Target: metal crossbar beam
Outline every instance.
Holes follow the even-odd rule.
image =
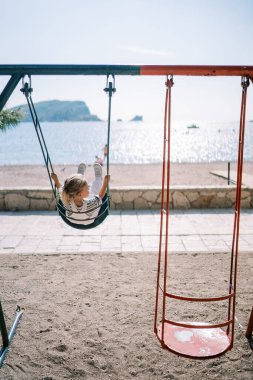
[[[11,75],[15,74],[28,75],[113,75],[140,75],[140,66],[132,65],[63,65],[42,65],[39,64],[35,65],[0,65],[0,75]]]
[[[146,75],[150,76],[169,75],[196,76],[248,76],[253,78],[253,66],[246,66],[196,65],[73,65],[33,64],[16,65],[12,64],[2,64],[0,67],[0,75],[79,75]]]
[[[210,65],[206,66],[173,65],[169,66],[169,65],[145,65],[141,66],[140,75],[158,75],[191,76],[245,76],[253,78],[253,66],[214,66]]]
[[[26,75],[108,75],[117,75],[148,76],[174,75],[187,76],[248,76],[253,82],[253,66],[217,66],[208,65],[204,66],[182,65],[72,65],[64,64],[60,65],[34,64],[2,64],[0,67],[0,76],[6,76],[10,75],[11,77],[5,88],[0,95],[0,111],[2,110],[14,90],[20,79]]]

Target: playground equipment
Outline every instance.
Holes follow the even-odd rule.
[[[249,78],[243,76],[241,81],[242,89],[242,93],[239,138],[236,193],[233,235],[230,266],[229,285],[228,294],[220,296],[203,298],[186,296],[175,294],[167,289],[167,274],[171,271],[168,246],[169,236],[170,172],[170,145],[171,115],[171,91],[173,84],[173,79],[172,77],[166,81],[166,96],[165,105],[164,128],[163,162],[162,177],[162,191],[160,221],[160,237],[158,262],[154,330],[162,346],[171,351],[187,357],[206,358],[218,356],[224,353],[233,347],[235,319],[235,308],[238,254],[240,214],[241,191],[242,181],[243,155],[247,89],[249,85]],[[196,303],[218,302],[227,300],[227,320],[219,323],[176,321],[168,318],[167,315],[171,313],[171,307],[168,307],[170,299],[187,302]],[[158,311],[160,305],[161,323],[162,324],[158,325]],[[160,281],[161,273],[163,274],[163,282]],[[164,218],[165,220],[165,232],[163,232]],[[162,255],[163,257],[163,266],[162,265]],[[226,331],[222,330],[226,327]]]
[[[249,79],[253,81],[253,66],[210,66],[134,65],[0,65],[0,76],[11,76],[0,96],[0,111],[2,110],[20,80],[26,76],[47,75],[99,75],[114,76],[118,75],[147,76],[166,76],[166,100],[164,126],[164,144],[160,230],[155,314],[154,330],[163,347],[184,356],[202,358],[214,357],[220,355],[233,347],[234,333],[238,250],[240,219],[240,205],[242,178],[243,153],[247,88],[249,84]],[[168,257],[169,227],[170,165],[170,135],[171,113],[171,91],[174,76],[238,76],[242,78],[242,94],[238,157],[237,178],[236,199],[230,269],[228,294],[216,297],[196,298],[177,295],[167,290],[167,274],[170,269]],[[170,320],[167,316],[167,302],[171,299],[188,302],[201,302],[205,303],[212,302],[227,301],[228,305],[226,321],[216,324],[179,322]],[[24,89],[27,100],[31,102],[31,108],[33,108],[31,97],[31,87],[28,83]],[[1,331],[5,331],[3,341],[7,342],[4,318],[0,318]],[[48,153],[45,149],[45,160],[47,168],[52,169]],[[252,334],[252,314],[246,335]],[[39,123],[35,110],[34,114],[35,128],[39,128]],[[161,304],[161,325],[158,324],[158,310]],[[178,336],[182,334],[189,338],[179,341]],[[163,250],[164,252],[163,271],[161,271]],[[164,218],[165,220],[165,234],[163,234]],[[163,272],[163,280],[161,284],[161,273]],[[108,91],[110,99],[111,86]],[[110,111],[108,118],[110,120]]]
[[[12,325],[10,330],[8,334],[3,311],[1,301],[0,302],[0,327],[2,339],[2,347],[0,350],[0,368],[1,368],[9,348],[11,342],[13,338],[18,324],[20,319],[21,319],[23,312],[23,310],[18,306],[17,306],[15,318]]]
[[[252,337],[253,331],[253,308],[252,306],[251,314],[249,319],[248,326],[246,332],[246,337],[249,341],[250,346],[253,350],[253,335]]]

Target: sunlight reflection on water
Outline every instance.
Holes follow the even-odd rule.
[[[225,122],[221,123],[209,122],[197,122],[198,128],[187,128],[192,122],[172,121],[171,140],[171,162],[196,162],[229,161],[237,160],[239,122]],[[96,155],[102,156],[102,150],[107,138],[107,126],[105,122],[66,122],[62,123],[41,123],[52,161],[56,164],[69,164],[83,162],[92,163]],[[158,163],[162,161],[163,137],[163,123],[127,122],[116,122],[111,124],[111,138],[110,159],[111,163],[126,164],[132,164]],[[43,159],[32,123],[22,123],[16,128],[1,134],[0,145],[0,165],[17,164],[43,164]],[[244,155],[245,160],[253,160],[253,151],[252,146],[253,140],[252,123],[246,123]]]

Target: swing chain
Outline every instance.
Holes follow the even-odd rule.
[[[174,84],[173,77],[173,75],[170,75],[170,77],[167,76],[167,80],[166,80],[165,84],[167,88],[171,88]]]
[[[25,82],[25,74],[22,78],[22,88],[20,90],[28,99],[29,93],[30,95],[33,91],[32,86],[31,76],[30,74],[28,75],[29,81],[30,82]]]
[[[115,78],[114,74],[107,74],[106,87],[104,89],[105,92],[109,94],[109,96],[113,96],[111,95],[116,92],[115,83]],[[109,83],[109,79],[110,75],[113,77],[112,78],[112,82],[110,81]]]

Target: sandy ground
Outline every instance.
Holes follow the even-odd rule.
[[[231,379],[253,380],[253,353],[245,337],[245,333],[253,301],[252,292],[252,254],[245,254],[239,258],[236,316],[234,349],[215,359],[197,360],[181,357],[162,349],[153,331],[157,260],[157,254],[108,254],[98,253],[82,255],[73,254],[55,255],[0,255],[1,299],[9,328],[17,303],[24,308],[24,314],[3,367],[0,371],[0,380],[61,380],[66,379],[111,380],[126,380],[130,379],[151,380],[170,379],[177,380]],[[228,264],[229,258],[227,254],[189,254],[171,255],[170,260],[173,276],[169,271],[168,286],[176,293],[194,296],[214,296],[227,294],[229,278]],[[196,303],[193,308],[192,303],[174,301],[167,309],[172,320],[201,321],[215,323],[226,321],[227,306],[226,302],[210,303],[204,307],[202,303]],[[226,169],[226,163],[186,164],[172,166],[172,185],[212,185],[227,184],[224,180],[209,174],[210,170]],[[161,169],[160,165],[128,166],[111,166],[112,185],[160,185]],[[44,167],[5,167],[0,167],[1,186],[49,186]],[[75,167],[57,167],[60,176],[63,180],[65,175],[74,171]],[[252,172],[252,163],[244,169]]]
[[[17,302],[26,309],[3,367],[0,371],[0,378],[4,380],[14,380],[111,379],[115,380],[140,379],[146,380],[151,379],[198,380],[209,379],[228,380],[237,379],[244,380],[253,378],[253,353],[245,337],[245,333],[252,304],[252,255],[246,253],[239,259],[236,315],[240,325],[236,321],[234,348],[223,356],[205,360],[197,360],[181,357],[161,348],[153,331],[156,277],[157,254],[132,254],[123,255],[115,254],[61,255],[46,256],[42,255],[0,255],[0,264],[1,292],[5,295],[2,299],[9,326]],[[228,287],[227,254],[188,254],[171,256],[171,267],[174,274],[167,283],[176,293],[205,296],[224,295],[224,289]],[[175,310],[168,308],[175,320],[225,321],[227,307],[222,303],[209,303],[206,310],[200,302],[193,307],[187,302],[176,301]],[[220,319],[223,313],[225,319]]]
[[[171,185],[187,185],[191,186],[204,185],[211,185],[218,186],[227,184],[226,180],[210,174],[211,170],[223,170],[227,171],[227,162],[215,162],[213,163],[202,163],[192,164],[188,163],[176,164],[171,164]],[[110,165],[111,182],[111,186],[153,185],[161,186],[161,180],[162,166],[158,164],[156,165]],[[50,186],[46,169],[42,166],[0,166],[0,170],[1,186]],[[72,165],[67,166],[55,165],[54,170],[63,182],[68,175],[76,172],[77,167]],[[244,173],[253,174],[253,162],[244,162]],[[92,167],[87,167],[87,179],[92,180],[94,174]],[[236,163],[231,163],[231,171],[236,169]],[[106,170],[104,167],[104,174]]]

